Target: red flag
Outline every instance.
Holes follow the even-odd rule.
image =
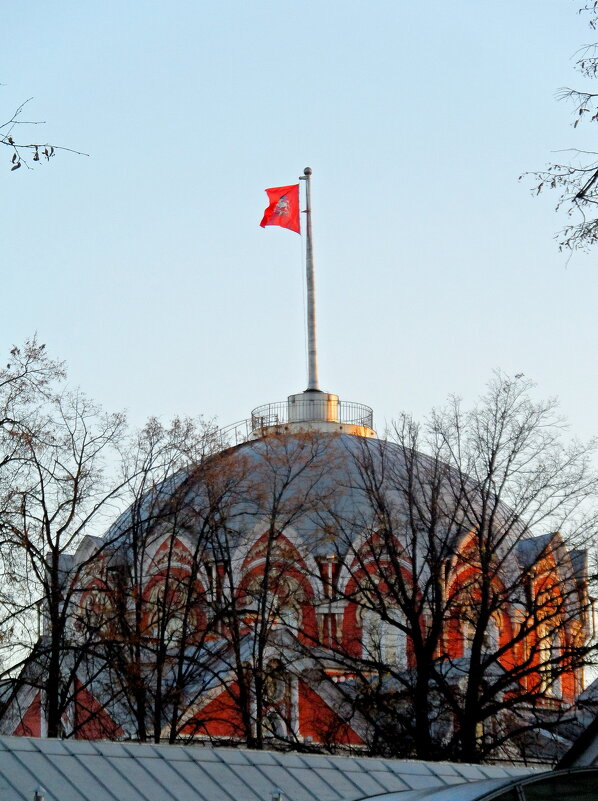
[[[300,233],[299,185],[299,184],[289,186],[270,188],[266,189],[269,200],[269,205],[265,212],[260,224],[263,228],[268,225],[277,225],[294,231]]]

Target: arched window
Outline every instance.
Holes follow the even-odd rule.
[[[149,609],[148,632],[152,637],[164,637],[165,642],[176,642],[187,636],[191,636],[197,628],[197,616],[194,609],[187,609],[186,587],[167,587],[164,582],[157,582],[150,590],[147,599]]]
[[[272,737],[280,739],[286,739],[288,735],[288,731],[287,726],[280,714],[274,710],[270,710],[264,720],[264,728],[266,729],[266,733]]]
[[[549,695],[559,699],[562,695],[561,667],[562,655],[562,639],[561,632],[556,629],[541,629],[538,634],[539,638],[539,658],[540,680],[541,690]]]
[[[482,657],[498,652],[500,641],[500,626],[497,617],[494,615],[490,617],[482,634]],[[475,621],[475,615],[471,612],[462,623],[463,658],[470,658],[472,649],[473,642],[479,622]]]
[[[94,585],[85,592],[81,603],[77,629],[84,630],[88,633],[92,631],[100,631],[106,625],[108,618],[108,603],[107,590],[103,587]]]
[[[263,609],[265,615],[274,624],[286,627],[295,634],[301,629],[302,619],[302,606],[305,601],[305,592],[296,579],[290,576],[274,576],[269,587],[265,590],[262,575],[256,574],[250,578],[245,585],[241,603],[247,615],[257,615],[259,610]]]
[[[398,609],[387,609],[387,619],[383,619],[379,613],[373,609],[365,608],[361,612],[362,632],[362,651],[364,658],[383,663],[391,667],[407,667],[406,633],[400,625],[404,625],[404,617]]]
[[[273,660],[266,666],[266,675],[264,685],[264,693],[265,699],[268,704],[277,703],[283,700],[287,692],[287,677],[284,669],[279,660]]]
[[[483,635],[483,642],[482,646],[485,654],[494,653],[499,649],[500,639],[500,630],[498,621],[495,616],[492,616],[488,622]]]
[[[287,602],[286,604],[280,606],[278,610],[277,617],[278,622],[294,633],[295,633],[300,629],[301,619],[301,612],[299,607],[293,604]]]

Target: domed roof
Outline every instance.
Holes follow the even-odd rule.
[[[371,523],[372,515],[367,503],[365,490],[360,481],[359,458],[377,463],[390,457],[394,471],[404,465],[400,448],[388,442],[345,434],[300,431],[288,433],[272,433],[220,451],[202,462],[180,470],[146,494],[122,514],[106,533],[105,539],[125,543],[133,527],[168,526],[169,510],[184,511],[185,526],[189,532],[199,529],[209,513],[226,517],[226,525],[241,536],[251,531],[256,531],[275,516],[278,529],[291,530],[312,554],[330,552],[330,538],[326,533],[326,517],[331,514]]]
[[[169,516],[177,514],[177,528],[191,534],[205,528],[210,515],[239,539],[257,536],[270,526],[291,536],[300,548],[317,557],[328,556],[332,551],[340,558],[360,539],[392,521],[395,530],[411,527],[425,530],[430,524],[429,517],[444,509],[446,514],[444,537],[453,541],[472,528],[471,510],[464,507],[456,514],[453,489],[463,481],[455,471],[431,458],[390,441],[347,434],[306,431],[292,433],[270,434],[224,450],[197,464],[180,471],[147,494],[119,518],[106,534],[107,539],[126,541],[128,532],[137,524],[148,530],[154,525],[162,532],[170,525]],[[417,483],[418,503],[413,503],[414,483]],[[432,498],[432,492],[438,490],[445,499]],[[440,529],[443,522],[438,518],[433,524]]]

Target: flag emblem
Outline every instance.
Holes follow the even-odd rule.
[[[283,216],[287,216],[290,212],[290,205],[287,196],[283,195],[277,203],[274,211],[274,215]]]
[[[268,196],[269,201],[269,205],[266,209],[261,224],[261,228],[270,225],[277,225],[294,231],[300,233],[299,187],[299,184],[289,186],[269,188],[265,190]]]

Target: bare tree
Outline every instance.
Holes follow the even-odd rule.
[[[134,447],[130,470],[135,475],[133,504],[108,532],[105,568],[101,577],[103,650],[112,688],[129,724],[128,735],[140,739],[179,741],[198,736],[246,742],[249,747],[263,748],[266,739],[274,736],[287,741],[295,736],[290,712],[281,712],[280,698],[271,697],[284,677],[284,658],[279,636],[283,630],[296,638],[301,625],[299,605],[309,602],[298,586],[296,567],[282,544],[284,533],[309,511],[313,488],[325,472],[323,440],[312,436],[266,438],[247,454],[243,447],[224,451],[214,433],[177,420],[168,430],[152,420]]]
[[[241,716],[241,736],[250,748],[262,749],[268,741],[297,743],[296,703],[291,699],[293,679],[287,669],[289,663],[304,653],[303,646],[316,640],[314,606],[317,600],[309,581],[309,571],[301,559],[299,551],[289,539],[293,530],[302,532],[332,489],[325,486],[325,478],[333,468],[328,437],[313,432],[291,436],[274,434],[263,437],[246,455],[242,450],[229,456],[237,463],[241,458],[243,476],[236,489],[236,498],[214,541],[215,568],[222,577],[222,601],[225,611],[224,633],[233,647],[224,668],[235,677],[226,689]]]
[[[201,727],[201,720],[190,718],[189,712],[209,690],[215,679],[208,666],[214,661],[214,641],[218,639],[218,613],[213,604],[213,577],[210,570],[212,536],[235,477],[224,474],[215,452],[220,444],[213,427],[202,422],[176,419],[167,427],[151,419],[130,450],[125,469],[131,480],[132,504],[105,536],[109,544],[102,579],[102,649],[110,678],[108,683],[116,693],[130,736],[142,741],[168,739],[171,743],[195,735]]]
[[[417,755],[421,758],[438,758],[442,755],[434,731],[440,711],[433,681],[437,664],[442,662],[442,640],[448,607],[444,593],[445,566],[450,557],[456,532],[461,528],[460,510],[444,502],[442,490],[448,468],[437,453],[427,457],[418,452],[419,428],[407,418],[395,429],[396,442],[352,440],[348,449],[347,475],[343,483],[353,503],[348,504],[342,495],[322,513],[324,526],[335,533],[332,556],[336,565],[333,595],[343,614],[343,631],[325,642],[335,654],[337,669],[346,671],[353,678],[343,686],[370,723],[369,747],[376,753],[395,756]]]
[[[598,151],[570,148],[562,151],[563,157],[548,164],[545,169],[528,173],[521,176],[532,180],[534,195],[549,189],[554,190],[558,196],[556,209],[564,209],[570,221],[557,235],[560,250],[588,249],[598,241],[598,219],[595,206],[598,202]],[[573,128],[584,123],[594,124],[598,122],[598,93],[587,88],[562,87],[556,96],[573,107]],[[582,47],[576,56],[576,68],[583,78],[592,81],[598,76],[598,43],[590,43]],[[596,29],[598,22],[598,4],[590,1],[579,10],[589,14],[589,25],[592,30]]]
[[[22,427],[30,425],[41,407],[64,377],[64,366],[48,356],[45,346],[34,337],[21,347],[15,346],[11,349],[8,362],[0,371],[0,516],[3,515],[5,505],[10,501],[13,485],[13,474],[23,455],[23,443],[18,434]],[[11,566],[9,561],[6,565],[0,592],[0,601],[3,611],[1,615],[4,635],[1,642],[4,654],[3,663],[10,664],[14,659],[14,637],[17,620],[12,614],[10,576],[5,570]]]
[[[7,365],[0,370],[0,424],[5,434],[11,426],[19,423],[34,413],[40,404],[44,402],[52,391],[52,386],[64,378],[64,366],[59,362],[52,360],[47,354],[45,345],[38,342],[36,336],[25,342],[22,347],[15,346],[11,349]],[[10,447],[10,436],[3,438],[0,467],[10,460],[10,455],[14,449]]]
[[[164,713],[162,677],[167,667],[166,658],[178,618],[180,604],[174,602],[170,579],[173,566],[173,549],[179,530],[176,524],[180,510],[179,497],[184,465],[188,460],[188,449],[193,450],[196,442],[192,423],[175,420],[170,427],[165,427],[156,420],[150,420],[131,447],[125,465],[125,472],[131,480],[131,506],[113,527],[111,552],[102,576],[102,644],[109,668],[111,684],[116,686],[124,708],[132,719],[129,734],[143,741],[153,738],[160,741]],[[165,565],[153,555],[153,548],[165,528],[169,529]],[[148,583],[157,578],[157,591],[148,597]],[[193,434],[193,444],[188,440]]]
[[[593,657],[594,645],[588,641],[589,603],[583,551],[592,539],[598,520],[593,502],[597,485],[590,461],[592,446],[562,443],[562,425],[553,402],[534,402],[528,382],[497,375],[479,405],[465,412],[457,400],[432,415],[422,428],[406,417],[395,427],[393,441],[374,444],[362,441],[353,446],[353,490],[363,496],[358,520],[340,504],[326,515],[337,533],[337,557],[343,565],[336,588],[337,597],[354,606],[356,618],[345,623],[345,636],[335,645],[338,661],[353,677],[345,688],[370,721],[372,746],[387,753],[392,734],[398,744],[394,753],[475,761],[500,753],[523,753],[539,730],[559,730],[581,686],[581,672]]]
[[[22,127],[33,127],[45,124],[43,121],[22,119],[22,115],[25,108],[33,98],[29,98],[17,107],[10,117],[0,124],[0,144],[8,148],[10,155],[11,172],[19,169],[24,165],[29,168],[28,156],[34,162],[48,161],[55,156],[58,151],[70,152],[79,155],[89,155],[73,149],[40,141],[27,142],[18,135]]]
[[[195,737],[211,737],[219,741],[243,742],[252,748],[263,748],[269,743],[302,746],[297,719],[299,682],[307,669],[312,686],[327,684],[325,666],[315,648],[320,642],[317,608],[321,601],[321,572],[304,558],[310,547],[322,548],[322,533],[317,524],[319,509],[336,491],[333,448],[330,435],[302,433],[291,436],[271,435],[242,447],[196,454],[192,461],[168,460],[166,473],[139,471],[141,479],[133,505],[107,536],[115,545],[109,563],[121,565],[119,582],[105,580],[107,597],[105,640],[112,688],[118,687],[132,719],[128,734],[140,739],[180,741]],[[312,723],[322,741],[335,741],[344,724],[332,711]],[[152,444],[150,465],[159,451]]]
[[[582,554],[593,544],[598,518],[595,505],[597,478],[591,462],[594,443],[563,442],[563,423],[554,400],[533,401],[529,382],[496,374],[480,404],[467,413],[455,399],[446,410],[431,417],[430,430],[450,468],[449,486],[454,504],[462,510],[465,536],[459,542],[451,564],[451,584],[447,587],[452,625],[457,621],[462,638],[463,679],[451,680],[446,670],[436,681],[456,721],[449,748],[462,759],[479,759],[525,740],[529,733],[558,727],[581,689],[582,669],[592,658],[594,646],[589,641],[589,601]]]
[[[110,451],[118,445],[124,429],[124,416],[106,414],[79,392],[69,393],[59,384],[50,385],[51,374],[46,376],[43,357],[36,379],[29,369],[25,393],[17,401],[25,404],[24,413],[8,419],[2,429],[4,452],[0,517],[0,538],[5,592],[10,595],[5,602],[6,616],[13,624],[13,647],[21,658],[8,669],[11,675],[21,666],[21,680],[43,691],[44,715],[49,736],[58,736],[62,730],[64,715],[72,699],[72,684],[78,661],[71,638],[70,600],[79,589],[79,579],[90,562],[82,558],[74,574],[70,570],[70,556],[94,525],[101,526],[113,510],[123,484],[111,485],[105,474],[105,463]],[[36,634],[35,611],[42,616],[41,636],[30,654]]]

